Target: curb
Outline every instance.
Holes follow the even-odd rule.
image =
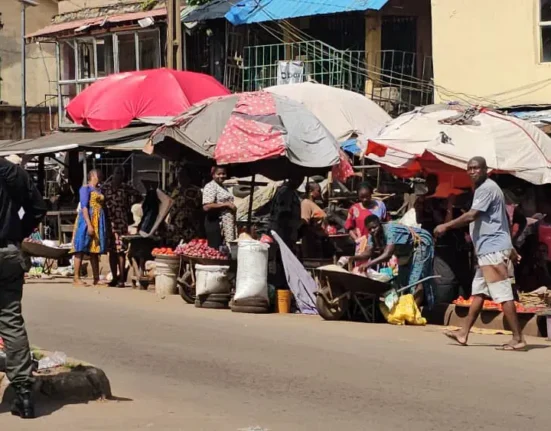
[[[104,371],[91,365],[71,359],[67,359],[67,366],[54,369],[47,373],[37,375],[33,390],[36,396],[52,400],[59,400],[77,402],[85,402],[112,398],[111,385]],[[14,396],[13,391],[9,386],[9,382],[4,373],[0,373],[0,400],[3,402],[11,402]],[[47,355],[48,352],[40,351],[41,354]]]

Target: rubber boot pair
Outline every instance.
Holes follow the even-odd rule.
[[[32,388],[24,386],[26,387],[14,387],[15,395],[15,399],[12,406],[11,412],[14,416],[18,416],[24,419],[33,419],[36,417],[35,414],[34,404],[32,398]]]

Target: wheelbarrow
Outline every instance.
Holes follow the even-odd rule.
[[[341,320],[346,316],[350,317],[359,310],[367,322],[374,323],[376,318],[376,307],[380,301],[387,302],[394,301],[398,294],[430,279],[436,278],[440,276],[433,276],[422,279],[411,285],[401,287],[397,289],[393,287],[393,279],[385,282],[375,280],[349,272],[336,265],[330,265],[316,269],[316,280],[318,287],[316,294],[316,307],[321,317],[326,320]]]

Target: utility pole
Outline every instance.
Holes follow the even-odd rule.
[[[167,0],[166,4],[167,10],[167,41],[166,43],[167,67],[173,70],[174,66],[174,49],[173,51],[174,43],[174,0]]]
[[[175,14],[175,33],[176,39],[175,43],[176,63],[176,70],[182,70],[182,62],[183,58],[182,51],[182,33],[181,10],[181,0],[174,0]]]
[[[33,0],[18,0],[21,4],[21,94],[21,140],[26,139],[26,42],[25,38],[26,28],[26,8],[29,6],[38,6],[37,2]]]
[[[182,52],[182,27],[180,14],[181,12],[181,0],[167,0],[167,67],[173,69],[182,70],[183,59]]]

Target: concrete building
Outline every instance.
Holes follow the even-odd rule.
[[[21,104],[21,3],[16,0],[1,0],[0,5],[0,12],[3,26],[0,30],[0,139],[19,139],[21,130],[21,118],[20,114]],[[27,103],[28,107],[27,126],[27,137],[35,137],[50,132],[50,123],[55,126],[55,120],[50,121],[48,106],[57,106],[55,47],[51,44],[37,43],[26,46],[27,68]],[[58,9],[57,0],[40,0],[38,5],[34,7],[28,7],[26,13],[26,32],[32,32],[44,27],[50,23],[53,16],[57,14]]]
[[[65,116],[65,108],[68,102],[88,86],[99,79],[114,73],[157,68],[164,66],[164,41],[166,37],[166,10],[164,0],[144,1],[131,0],[115,2],[111,0],[60,0],[59,5],[59,13],[43,27],[34,32],[27,32],[27,43],[51,43],[58,47],[57,72],[55,83],[55,91],[57,96],[56,107],[60,120],[58,124],[60,128],[75,127]]]
[[[460,0],[432,0],[433,59],[436,101],[460,101],[502,107],[538,104],[551,104],[551,0]]]
[[[111,0],[59,0],[59,14],[65,14],[82,10],[108,6],[116,4],[117,5],[122,5],[126,3],[136,3],[136,0],[117,0],[119,1]]]

